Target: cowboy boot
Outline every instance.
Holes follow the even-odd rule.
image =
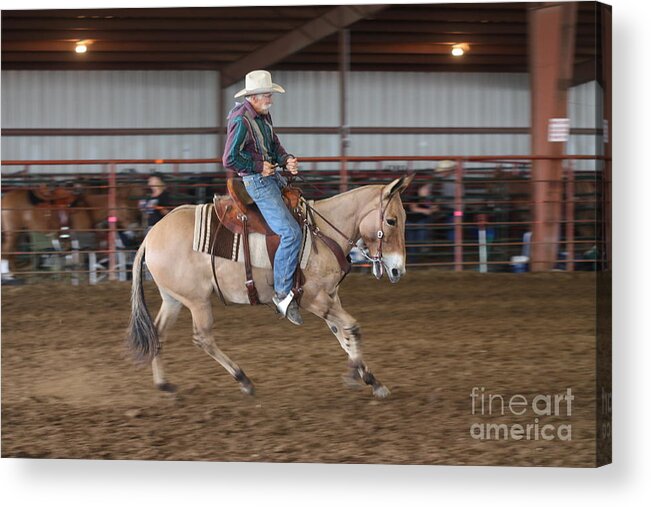
[[[300,315],[298,303],[294,299],[294,293],[292,291],[284,298],[276,294],[273,296],[272,300],[278,312],[285,317],[291,322],[296,325],[303,325],[303,320],[301,315]]]

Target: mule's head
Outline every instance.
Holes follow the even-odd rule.
[[[374,274],[379,280],[385,269],[391,282],[396,283],[406,272],[405,226],[406,214],[400,196],[412,181],[413,175],[403,176],[384,186],[375,204],[375,209],[366,215],[360,223],[360,235],[368,249],[371,257],[377,259],[373,267]]]

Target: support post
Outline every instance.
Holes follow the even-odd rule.
[[[563,137],[557,142],[549,135],[551,119],[567,119],[567,91],[572,81],[574,55],[576,15],[577,4],[571,3],[544,4],[531,8],[528,15],[532,113],[531,146],[533,155],[551,158],[534,160],[532,164],[532,175],[534,210],[531,271],[546,271],[553,269],[558,253],[560,226],[563,170],[561,158],[563,154],[565,141]]]
[[[339,33],[340,65],[340,78],[339,82],[340,96],[340,146],[341,151],[340,174],[340,192],[344,192],[348,190],[348,182],[347,159],[349,143],[349,134],[350,130],[348,125],[347,110],[347,97],[348,75],[350,64],[350,35],[348,29],[342,29]]]
[[[479,260],[479,273],[488,273],[488,268],[487,261],[488,263],[487,246],[487,234],[486,230],[487,226],[487,214],[479,214],[477,218],[478,230],[478,238]]]
[[[117,280],[117,276],[116,241],[117,230],[116,195],[117,186],[116,177],[116,168],[115,164],[109,164],[108,169],[108,251],[109,265],[108,272],[109,280]]]
[[[566,168],[566,194],[565,198],[566,206],[565,216],[566,220],[566,230],[565,234],[566,238],[566,249],[567,253],[566,266],[566,271],[574,271],[575,257],[575,178],[573,161],[570,161],[570,163]]]
[[[455,178],[454,221],[454,245],[455,271],[463,271],[463,216],[463,163],[461,159],[457,159],[456,164]]]

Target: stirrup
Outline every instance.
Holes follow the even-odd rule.
[[[273,297],[273,301],[276,307],[276,308],[283,317],[286,317],[288,308],[293,299],[294,299],[295,295],[292,289],[287,296],[281,301],[275,296]]]

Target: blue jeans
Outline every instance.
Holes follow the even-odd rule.
[[[293,276],[297,266],[302,238],[302,232],[301,228],[288,209],[282,197],[281,190],[286,184],[285,178],[278,174],[266,177],[256,174],[244,176],[243,180],[246,190],[257,205],[270,228],[280,237],[280,243],[274,259],[274,290],[280,297],[284,297],[291,291],[293,284]]]

